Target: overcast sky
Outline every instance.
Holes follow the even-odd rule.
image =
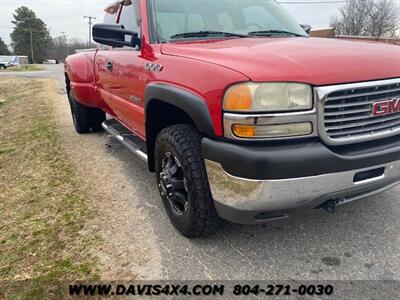
[[[84,18],[85,15],[97,17],[97,21],[101,21],[103,17],[103,9],[108,4],[114,2],[114,0],[0,0],[0,35],[9,45],[10,41],[10,34],[13,30],[12,15],[15,9],[20,6],[27,6],[34,10],[41,19],[47,24],[51,34],[53,37],[60,36],[62,32],[65,32],[69,38],[78,38],[86,42],[88,38],[88,26]],[[317,0],[280,0],[286,2],[303,2],[298,4],[294,3],[287,4],[283,4],[297,19],[301,23],[311,24],[315,28],[328,27],[332,16],[337,15],[339,4],[332,3],[304,4],[304,2],[310,2]],[[320,3],[324,1],[333,2],[328,0],[319,0]]]

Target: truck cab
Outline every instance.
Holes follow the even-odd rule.
[[[74,54],[65,61],[66,84],[75,128],[81,134],[105,130],[120,141],[147,163],[150,171],[156,174],[156,185],[167,213],[173,225],[186,237],[205,236],[216,231],[224,220],[244,224],[257,224],[288,217],[300,210],[322,208],[331,213],[340,205],[370,196],[397,185],[400,179],[400,47],[395,45],[313,38],[309,37],[309,26],[301,25],[274,0],[124,0],[106,6],[104,23],[94,25],[93,36],[98,45],[97,49]]]

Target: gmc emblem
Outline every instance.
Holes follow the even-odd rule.
[[[372,115],[375,116],[382,116],[395,113],[400,112],[400,98],[394,98],[394,99],[383,101],[377,102],[373,104]]]

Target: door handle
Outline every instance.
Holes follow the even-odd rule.
[[[107,61],[107,65],[106,68],[108,72],[112,72],[113,70],[113,64],[110,60],[108,63]]]

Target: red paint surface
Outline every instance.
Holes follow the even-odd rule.
[[[148,43],[148,24],[145,1],[141,1],[143,37],[143,44],[140,51],[121,49],[102,50],[86,53],[79,53],[69,57],[66,62],[66,72],[69,76],[74,93],[78,100],[87,105],[101,107],[144,139],[145,135],[145,114],[143,104],[134,104],[129,98],[130,94],[144,99],[146,86],[153,82],[161,82],[173,85],[189,91],[201,97],[207,105],[213,122],[216,135],[222,136],[222,98],[227,87],[235,83],[247,81],[265,82],[269,81],[302,82],[317,86],[376,80],[400,77],[400,46],[361,42],[354,42],[331,39],[305,38],[292,37],[288,38],[255,38],[216,40],[199,42],[171,43],[161,45]],[[160,72],[151,72],[143,68],[147,62],[162,64],[164,69]],[[107,72],[105,68],[108,61],[112,61],[114,66],[113,72]]]
[[[394,78],[400,76],[400,47],[374,43],[347,41],[333,39],[303,38],[289,37],[287,38],[257,38],[233,39],[214,42],[168,44],[162,45],[162,52],[166,54],[193,58],[224,66],[241,72],[254,81],[291,81],[308,83],[314,85],[326,85]]]

